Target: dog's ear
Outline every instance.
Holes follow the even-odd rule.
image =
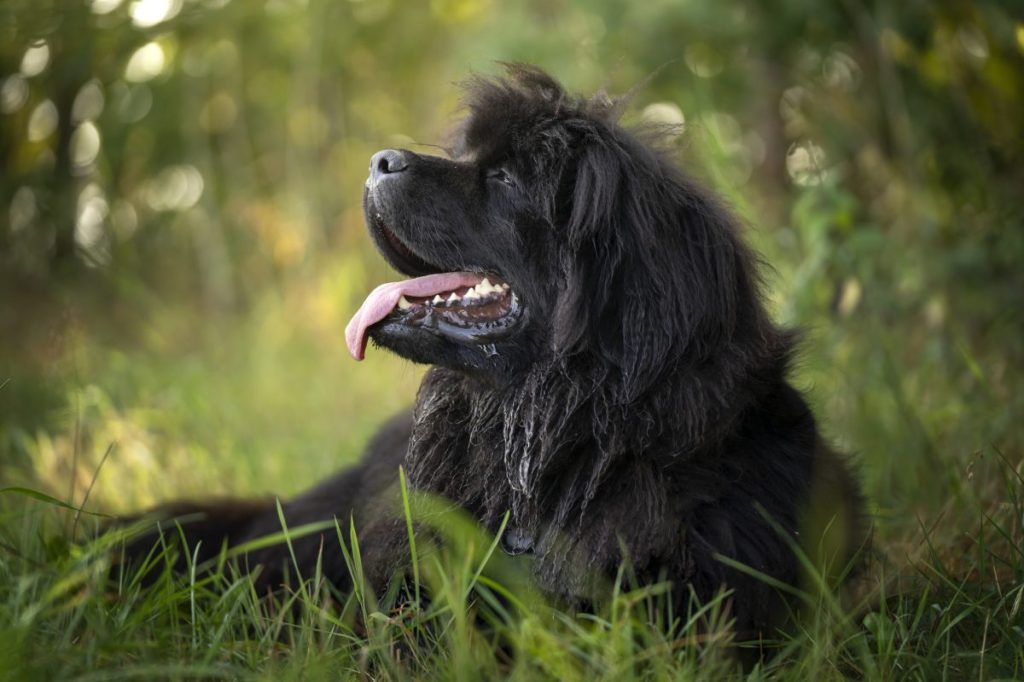
[[[563,226],[561,264],[562,287],[554,308],[553,350],[563,357],[591,351],[619,370],[624,399],[632,399],[674,365],[704,362],[742,331],[744,314],[755,328],[761,322],[752,257],[741,242],[730,215],[657,154],[626,135],[593,140],[582,149],[575,168],[568,220]]]
[[[620,181],[618,164],[612,163],[607,151],[598,145],[586,149],[577,164],[569,181],[569,194],[566,202],[570,208],[563,230],[560,269],[563,282],[555,306],[553,337],[554,350],[561,355],[572,355],[587,348],[592,334],[592,318],[599,315],[610,299],[612,283],[602,274],[615,272],[621,254],[617,234],[613,228],[616,213],[620,211],[616,194]]]

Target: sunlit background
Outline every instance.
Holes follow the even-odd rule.
[[[817,406],[825,431],[860,463],[881,540],[897,547],[927,518],[955,524],[962,504],[999,513],[1001,480],[987,474],[1001,457],[1018,466],[1022,458],[1024,259],[1024,22],[998,2],[756,2],[430,0],[3,0],[0,20],[0,480],[33,487],[78,505],[91,487],[89,506],[117,511],[184,494],[295,492],[356,457],[376,423],[412,403],[421,369],[377,351],[359,365],[345,353],[341,330],[371,286],[393,277],[366,239],[359,203],[369,156],[380,147],[439,144],[458,114],[458,81],[473,72],[497,72],[496,60],[536,62],[575,90],[623,93],[644,81],[624,119],[679,123],[673,142],[686,169],[720,191],[749,227],[749,237],[772,267],[766,272],[773,310],[781,321],[807,329],[796,380]]]

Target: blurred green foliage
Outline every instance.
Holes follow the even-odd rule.
[[[624,92],[646,79],[624,120],[686,123],[675,143],[685,167],[724,194],[751,228],[750,236],[770,264],[769,291],[778,317],[809,330],[797,380],[819,406],[826,430],[860,461],[883,538],[913,530],[917,513],[936,514],[961,500],[999,504],[975,473],[998,451],[1015,464],[1022,460],[1024,251],[1024,18],[1006,2],[786,1],[687,2],[430,0],[5,0],[0,8],[0,473],[6,481],[36,481],[80,501],[110,443],[117,446],[91,494],[102,506],[123,508],[182,493],[266,490],[291,493],[353,457],[376,423],[412,400],[420,370],[378,352],[358,368],[343,355],[341,329],[365,291],[390,275],[365,238],[359,203],[368,158],[376,148],[438,144],[457,112],[457,81],[502,60],[538,62],[576,90]]]

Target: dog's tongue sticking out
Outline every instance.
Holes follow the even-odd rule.
[[[367,297],[347,326],[345,332],[347,345],[351,355],[358,361],[364,358],[367,339],[366,332],[369,327],[383,319],[394,309],[402,296],[429,297],[443,294],[462,287],[473,287],[482,281],[482,275],[468,272],[453,272],[434,274],[402,281],[383,284],[375,288]]]

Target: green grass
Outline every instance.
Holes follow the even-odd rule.
[[[194,567],[182,576],[159,570],[174,549],[156,550],[149,560],[160,572],[153,586],[142,588],[138,572],[110,564],[119,542],[117,534],[70,542],[66,529],[73,512],[42,498],[4,515],[0,530],[4,550],[0,562],[0,670],[7,679],[341,679],[366,675],[379,679],[472,679],[507,677],[514,679],[843,679],[1017,679],[1024,673],[1024,557],[1011,532],[1023,512],[1018,473],[1004,467],[1010,498],[998,517],[980,514],[978,530],[954,571],[930,542],[931,557],[897,569],[873,561],[857,595],[841,601],[826,590],[801,593],[803,607],[789,633],[779,633],[774,656],[746,672],[740,668],[720,600],[686,614],[669,614],[665,608],[666,584],[618,592],[597,615],[560,612],[530,588],[520,565],[495,551],[496,543],[458,513],[426,499],[403,495],[407,519],[417,519],[415,575],[405,588],[374,596],[363,587],[355,529],[340,523],[335,526],[337,544],[324,550],[343,552],[358,586],[349,594],[336,594],[316,570],[294,589],[271,600],[256,593],[249,578],[236,576],[226,562],[209,574]],[[441,545],[424,544],[421,522],[445,539]],[[277,541],[304,533],[303,529],[289,529]]]
[[[468,520],[404,490],[413,569],[403,588],[377,595],[364,588],[354,531],[343,518],[323,551],[344,553],[358,580],[352,594],[337,594],[314,573],[293,591],[269,601],[225,565],[177,576],[166,573],[144,590],[137,575],[110,564],[119,538],[94,533],[103,516],[183,495],[274,492],[287,497],[355,458],[378,423],[412,401],[420,371],[378,352],[361,366],[340,356],[341,311],[352,308],[350,287],[336,276],[344,262],[318,279],[268,295],[247,317],[224,321],[161,305],[141,314],[139,338],[112,338],[107,311],[82,319],[63,349],[37,366],[13,363],[0,393],[5,492],[0,493],[0,678],[13,679],[473,679],[489,678],[582,680],[663,679],[1024,679],[1024,499],[1020,458],[1005,454],[999,443],[1017,448],[1011,421],[997,414],[1001,389],[959,395],[939,377],[924,381],[935,366],[902,367],[894,384],[878,379],[888,371],[846,338],[842,322],[815,334],[796,381],[809,389],[827,426],[844,441],[869,444],[858,457],[871,505],[875,545],[861,578],[842,596],[817,588],[802,593],[794,627],[777,635],[772,655],[754,668],[741,669],[721,599],[686,614],[666,612],[666,584],[619,591],[597,614],[566,613],[534,592],[520,567]],[[981,386],[991,362],[967,357]],[[424,526],[447,540],[440,549],[424,539]],[[276,541],[323,528],[284,528]],[[160,568],[168,559],[157,551],[150,559]],[[867,372],[830,372],[863,364]]]

